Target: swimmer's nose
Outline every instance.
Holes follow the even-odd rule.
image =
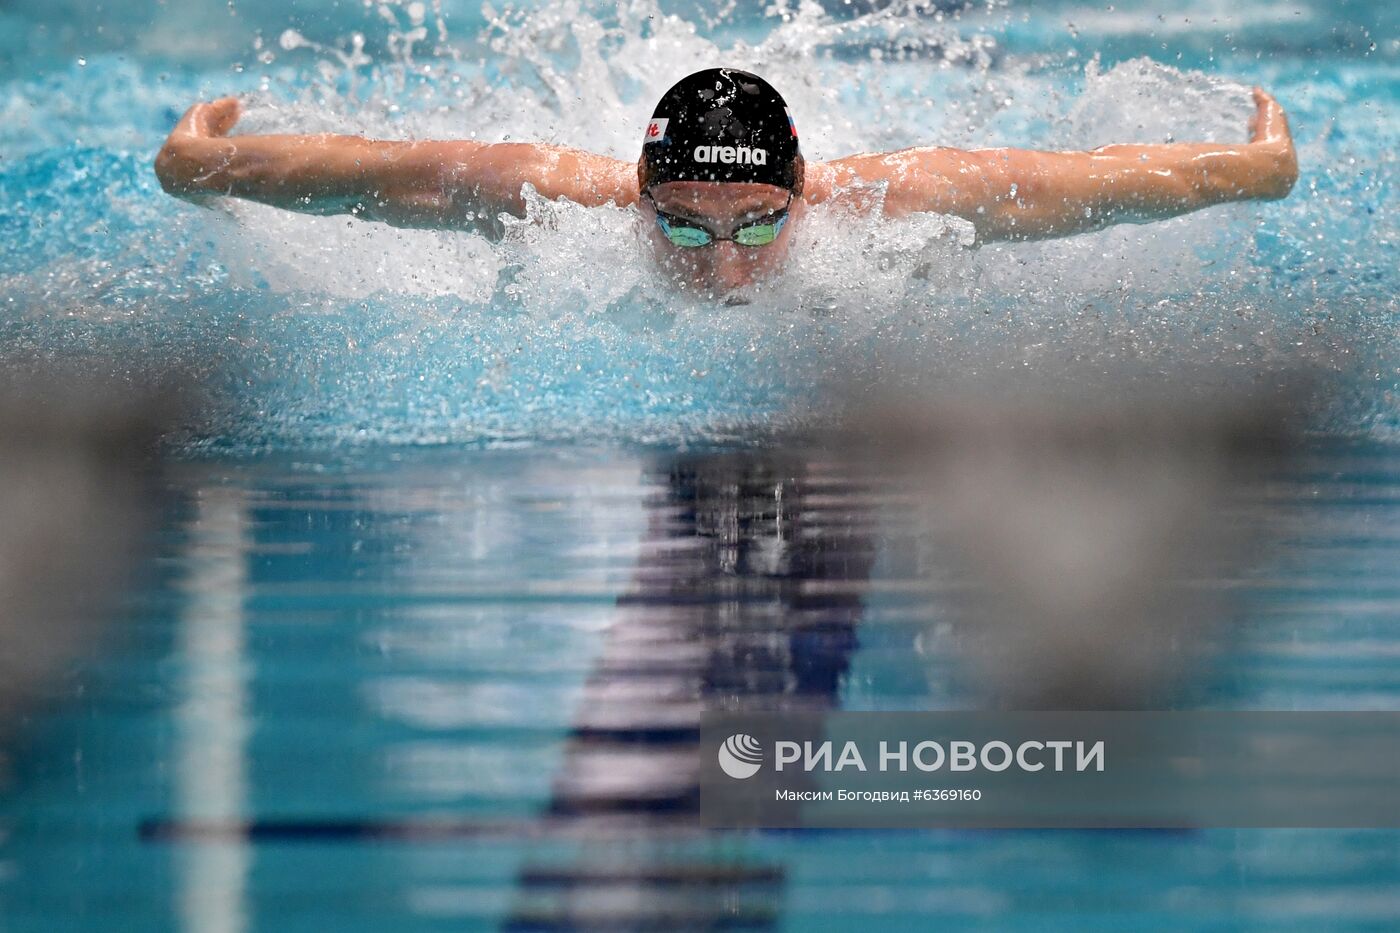
[[[715,243],[714,270],[716,284],[725,290],[747,286],[752,283],[754,276],[746,257],[735,244],[728,242]]]

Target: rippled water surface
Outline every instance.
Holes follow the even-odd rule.
[[[915,373],[952,385],[1073,371],[1110,395],[1165,379],[1188,401],[1305,369],[1309,436],[1301,452],[1219,510],[1274,545],[1210,584],[1231,597],[1228,629],[1177,704],[1252,709],[1400,709],[1400,492],[1396,225],[1400,26],[1391,3],[944,4],[540,0],[494,9],[470,1],[131,3],[13,0],[0,5],[0,355],[13,373],[78,361],[119,383],[171,368],[211,396],[182,415],[151,556],[104,638],[51,683],[11,744],[0,812],[0,925],[9,930],[589,929],[1394,930],[1400,913],[1400,838],[1394,832],[966,833],[705,834],[693,826],[693,730],[703,709],[745,702],[859,709],[953,708],[979,700],[974,679],[950,649],[963,634],[946,598],[961,582],[918,538],[898,500],[820,454],[749,446],[751,435],[822,418],[827,383]],[[1270,88],[1291,114],[1303,175],[1291,198],[1051,242],[968,248],[958,224],[931,216],[896,223],[817,213],[796,241],[791,264],[744,305],[723,307],[671,292],[652,274],[634,212],[536,201],[500,242],[228,203],[201,210],[162,195],[149,167],[162,138],[192,99],[246,94],[242,130],[557,140],[632,159],[653,99],[683,73],[721,61],[763,72],[789,98],[809,159],[919,143],[1085,147],[1113,142],[1243,138],[1252,83]]]
[[[959,708],[977,697],[949,649],[951,624],[939,586],[928,603],[909,594],[938,564],[880,497],[831,465],[785,453],[551,454],[497,451],[190,465],[169,480],[170,507],[147,588],[129,601],[102,653],[52,687],[54,705],[17,760],[0,815],[6,827],[0,902],[8,929],[648,929],[652,928],[925,929],[936,921],[967,929],[1387,929],[1397,914],[1398,835],[1379,831],[697,833],[690,767],[700,710],[720,703],[863,709]],[[1272,559],[1216,584],[1240,596],[1224,651],[1197,679],[1190,705],[1254,709],[1394,709],[1400,706],[1396,458],[1382,448],[1327,445],[1310,451],[1263,489],[1226,503],[1239,522],[1264,522],[1285,542]]]

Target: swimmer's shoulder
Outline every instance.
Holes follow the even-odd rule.
[[[957,169],[956,150],[946,150],[948,158],[940,158],[940,151],[932,146],[887,152],[859,153],[828,161],[806,163],[803,197],[809,203],[816,204],[825,202],[871,186],[893,186],[892,191],[916,181],[922,187],[950,180],[949,176]]]
[[[522,184],[530,184],[542,195],[552,200],[563,197],[587,206],[599,206],[610,203],[626,206],[637,203],[639,194],[636,164],[576,148],[545,142],[492,142],[460,141],[454,144],[445,144],[440,153],[449,177],[458,186],[480,192],[484,188],[500,188],[513,198]]]

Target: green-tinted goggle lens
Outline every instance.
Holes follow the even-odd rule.
[[[656,217],[658,225],[663,233],[673,245],[683,248],[695,248],[709,245],[716,239],[709,230],[669,220],[667,216],[658,211]],[[741,246],[756,247],[769,245],[776,240],[788,216],[786,207],[771,220],[739,228],[730,239]]]
[[[703,228],[673,225],[658,215],[658,220],[664,233],[673,245],[686,248],[706,246],[712,242],[712,235]]]
[[[785,219],[784,217],[774,222],[767,223],[741,228],[734,233],[734,241],[744,246],[763,246],[771,244],[777,237]]]

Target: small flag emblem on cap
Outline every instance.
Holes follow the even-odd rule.
[[[644,141],[649,142],[659,141],[665,137],[668,123],[668,118],[657,118],[651,120],[648,124]]]
[[[798,136],[794,121],[789,110],[785,106],[784,111],[787,117],[791,134],[794,139]]]

